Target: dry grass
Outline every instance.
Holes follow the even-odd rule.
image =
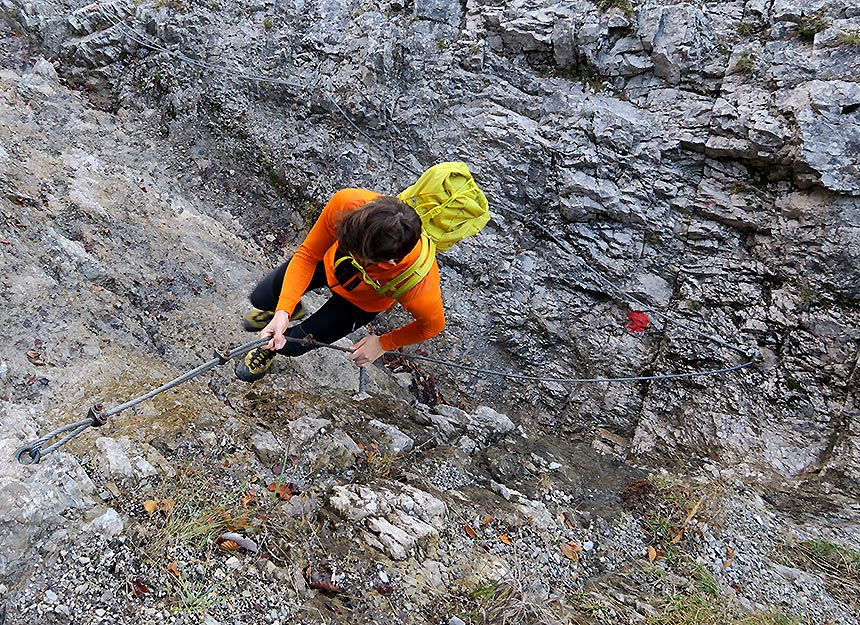
[[[787,541],[782,548],[783,554],[792,565],[810,573],[820,576],[824,581],[830,595],[856,607],[860,607],[860,552],[835,543],[823,540],[807,540],[799,542]]]

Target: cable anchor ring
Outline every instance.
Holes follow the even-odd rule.
[[[40,445],[24,445],[15,452],[14,457],[17,462],[25,465],[38,464],[42,457]],[[29,458],[29,460],[25,459],[25,453]]]

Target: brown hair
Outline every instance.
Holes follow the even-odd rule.
[[[367,203],[344,217],[337,225],[337,239],[341,250],[365,261],[379,263],[391,260],[402,260],[414,247],[420,238],[422,225],[420,219],[415,211],[396,197],[388,196],[381,196]]]

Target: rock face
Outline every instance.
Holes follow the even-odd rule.
[[[232,455],[249,448],[245,466],[306,465],[314,470],[288,480],[297,490],[323,474],[328,490],[293,505],[295,516],[330,514],[381,557],[420,568],[435,588],[460,573],[507,580],[502,521],[470,508],[468,524],[487,548],[472,570],[440,547],[455,504],[472,486],[519,521],[529,516],[548,541],[594,542],[598,535],[623,546],[627,534],[604,520],[582,530],[563,513],[597,497],[579,483],[537,493],[530,481],[551,479],[575,464],[537,449],[581,442],[631,463],[698,462],[750,481],[792,482],[837,499],[843,491],[856,498],[860,474],[860,159],[860,10],[852,0],[730,0],[715,2],[514,0],[510,2],[315,0],[295,4],[222,2],[93,3],[0,0],[4,21],[0,84],[0,180],[2,184],[0,396],[9,433],[4,450],[85,412],[88,396],[132,397],[193,366],[232,336],[250,284],[297,246],[320,205],[338,188],[356,186],[396,193],[425,167],[441,160],[466,160],[489,199],[494,219],[482,233],[440,256],[448,327],[421,348],[469,369],[416,365],[408,382],[371,371],[371,392],[401,402],[395,409],[373,397],[362,410],[342,407],[357,385],[357,373],[337,355],[319,353],[276,365],[278,400],[213,377],[116,420],[118,431],[93,437],[85,466],[60,455],[52,470],[4,468],[0,479],[5,501],[22,501],[27,489],[49,503],[1,509],[6,550],[23,549],[59,529],[63,516],[85,515],[101,541],[121,537],[139,511],[97,504],[137,486],[148,492],[175,476],[165,464],[186,459],[193,449]],[[417,457],[414,471],[448,486],[432,493],[387,475],[363,485],[349,481],[370,472],[369,448],[394,458]],[[553,598],[548,580],[567,579],[564,555],[522,553],[544,576],[524,593],[533,604]],[[748,363],[755,356],[756,366],[713,376],[616,382],[573,381],[718,370]],[[23,570],[23,558],[2,556],[4,576]],[[627,317],[635,309],[649,314],[644,330]],[[810,620],[839,617],[839,609],[829,604]],[[433,444],[446,451],[443,459],[422,456]],[[407,385],[420,402],[443,404],[414,410]],[[399,311],[381,324],[402,322]]]

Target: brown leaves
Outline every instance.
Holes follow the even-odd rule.
[[[179,570],[178,567],[175,562],[170,562],[167,567],[168,572],[169,572],[178,578],[182,578]]]
[[[658,560],[665,557],[665,552],[653,546],[649,545],[646,552],[646,556],[649,562],[653,563]]]
[[[151,516],[157,511],[159,511],[168,514],[175,508],[175,500],[171,498],[166,498],[157,501],[150,499],[145,501],[143,505],[149,516]]]
[[[345,591],[341,588],[332,582],[332,570],[328,564],[324,563],[316,567],[309,565],[304,571],[306,580],[310,588],[333,593],[341,593]]]
[[[267,488],[271,492],[279,499],[283,501],[288,502],[294,494],[300,494],[301,490],[295,483],[290,482],[286,483],[282,483],[275,481],[270,484]]]
[[[258,491],[254,489],[247,491],[245,495],[240,498],[240,502],[243,508],[248,508],[252,505],[256,503],[257,499]]]
[[[127,585],[128,583],[129,590],[138,598],[142,598],[149,592],[149,588],[145,583],[140,580],[128,580]]]
[[[492,516],[486,516],[480,519],[478,529],[475,529],[472,525],[464,524],[463,529],[468,538],[475,539],[479,538],[486,539],[495,534],[498,540],[504,544],[509,546],[513,545],[514,541],[507,532],[512,529],[516,529],[498,521]],[[489,548],[489,543],[485,541],[481,543],[483,547]],[[504,526],[494,531],[493,524]]]
[[[735,557],[735,550],[729,546],[725,546],[725,549],[727,557],[722,566],[724,570],[730,567],[734,563]]]
[[[583,551],[583,547],[575,542],[566,542],[561,545],[561,550],[564,556],[571,560],[575,561],[579,561],[579,553]]]

